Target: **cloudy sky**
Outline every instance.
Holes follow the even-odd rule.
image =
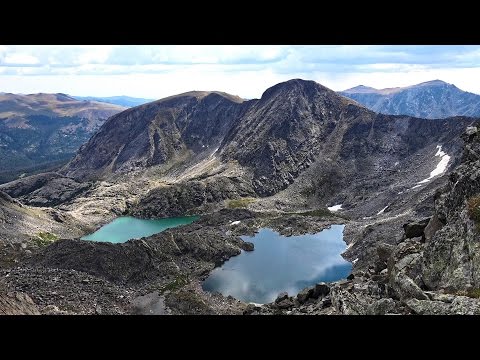
[[[174,94],[194,90],[220,90],[246,98],[259,98],[265,89],[279,82],[294,78],[314,80],[334,90],[342,90],[361,84],[378,88],[404,86],[430,80],[439,79],[456,85],[461,89],[480,94],[480,46],[286,46],[199,46],[77,46],[0,46],[0,92],[26,93],[47,92],[59,92],[75,95],[105,96],[124,95],[157,99]]]

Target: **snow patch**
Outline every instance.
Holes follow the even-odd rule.
[[[443,174],[446,170],[451,157],[444,152],[441,145],[437,145],[437,151],[435,155],[435,157],[441,157],[440,161],[437,165],[435,169],[431,172],[429,177],[419,182],[415,186],[410,189],[413,189],[419,187],[420,185],[428,182],[433,178],[436,176]]]
[[[219,149],[218,146],[210,156],[211,157],[213,157],[215,154]]]
[[[249,304],[253,304],[255,306],[260,307],[264,305],[264,304],[252,302],[249,302]]]
[[[240,224],[241,221],[232,221],[234,222],[230,223],[230,227],[231,226]]]
[[[342,204],[336,204],[338,205],[334,205],[330,207],[327,207],[328,210],[332,212],[334,212],[338,211],[342,209]]]
[[[384,213],[384,212],[388,207],[388,205],[386,206],[377,213],[377,215],[380,215]]]
[[[435,156],[439,156],[442,157],[448,154],[446,154],[446,153],[442,151],[442,147],[441,145],[437,145],[437,154],[436,152]]]
[[[353,264],[355,265],[356,263],[359,259],[357,258],[353,260],[352,263]]]
[[[399,162],[398,161],[394,163],[394,167],[398,166]]]

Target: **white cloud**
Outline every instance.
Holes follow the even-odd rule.
[[[12,54],[7,54],[4,58],[1,65],[5,64],[6,65],[14,65],[18,66],[25,65],[34,65],[39,64],[39,59],[36,57],[29,54],[21,53],[14,53]]]
[[[105,46],[93,45],[71,46],[0,46],[0,91],[29,93],[36,92],[64,92],[76,95],[108,96],[120,94],[156,98],[194,89],[199,90],[221,90],[249,98],[260,97],[265,89],[279,82],[294,78],[312,79],[335,90],[341,90],[361,84],[379,88],[411,85],[419,82],[440,79],[454,84],[464,90],[480,93],[480,84],[477,80],[480,75],[480,48],[471,46],[283,46],[270,45],[240,46],[187,45],[171,46]]]

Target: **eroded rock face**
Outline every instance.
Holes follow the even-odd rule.
[[[480,194],[480,137],[479,130],[475,127],[467,130],[463,137],[465,141],[465,148],[462,162],[450,176],[447,186],[437,198],[435,202],[436,211],[435,217],[445,224],[443,227],[437,226],[438,230],[431,235],[431,239],[427,242],[424,253],[423,276],[425,283],[430,289],[446,288],[452,290],[480,289],[480,234],[476,221],[471,215],[468,208],[469,201]]]

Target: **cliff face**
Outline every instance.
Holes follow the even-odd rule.
[[[451,173],[448,183],[435,200],[435,207],[436,211],[431,226],[432,230],[427,239],[424,255],[424,281],[430,288],[446,288],[452,290],[468,290],[473,291],[480,288],[480,134],[477,127],[472,127],[467,129],[466,133],[462,136],[465,142],[465,146],[461,164]]]

